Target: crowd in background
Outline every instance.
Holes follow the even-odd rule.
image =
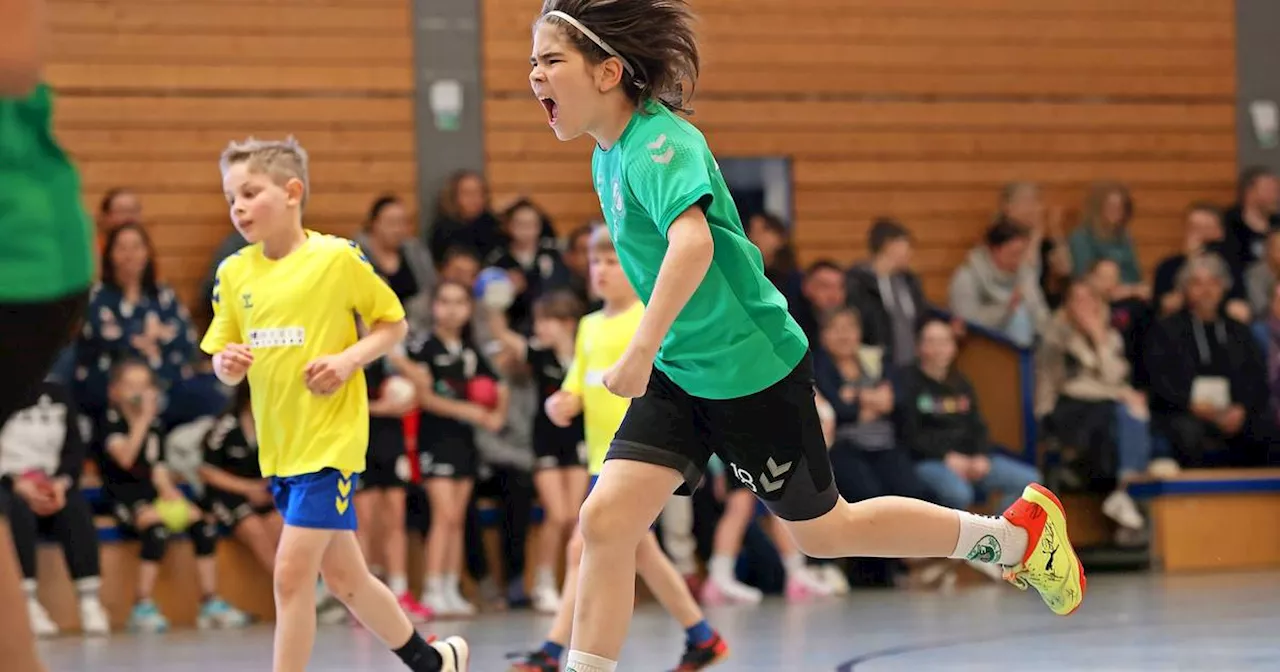
[[[981,398],[955,364],[961,340],[980,330],[1036,353],[1035,412],[1056,455],[1050,475],[1062,486],[1098,491],[1123,543],[1143,543],[1146,520],[1126,486],[1183,468],[1268,465],[1280,422],[1280,181],[1266,169],[1244,170],[1234,205],[1187,204],[1183,250],[1163,260],[1140,259],[1128,227],[1136,206],[1123,184],[1099,184],[1088,194],[1072,227],[1032,183],[1013,184],[993,196],[994,220],[951,278],[946,305],[931,305],[913,268],[911,223],[880,218],[869,229],[866,258],[848,267],[829,259],[798,266],[787,223],[771,213],[750,213],[743,225],[816,352],[816,391],[829,426],[830,453],[840,491],[849,501],[893,494],[928,499],[950,507],[1001,509],[1047,466],[1025,462],[1020,446],[993,446],[980,408],[1003,400]],[[461,171],[445,185],[429,235],[418,236],[411,212],[393,194],[376,198],[355,240],[405,305],[412,332],[404,350],[367,369],[371,398],[371,460],[379,469],[357,500],[366,552],[413,616],[470,616],[482,608],[525,605],[552,612],[559,597],[554,574],[564,545],[541,544],[526,558],[526,543],[536,510],[545,510],[544,529],[570,529],[575,511],[537,504],[539,463],[532,444],[542,436],[538,367],[565,365],[554,353],[541,361],[510,346],[513,333],[532,348],[566,349],[563,329],[600,304],[592,285],[589,242],[595,223],[556,227],[531,197],[493,208],[482,176]],[[163,631],[168,623],[150,599],[169,535],[185,533],[197,549],[203,627],[235,627],[248,619],[218,597],[213,554],[220,537],[234,536],[270,570],[279,524],[258,468],[249,395],[220,385],[196,345],[215,286],[212,271],[245,242],[232,230],[213,256],[198,306],[184,306],[159,270],[143,202],[125,188],[104,195],[99,213],[101,272],[81,329],[30,408],[16,415],[0,434],[0,484],[16,494],[11,521],[37,631],[57,632],[36,598],[35,544],[43,536],[60,541],[77,588],[86,633],[109,629],[101,603],[96,515],[112,515],[143,543],[132,628]],[[767,591],[807,597],[845,592],[849,583],[946,583],[956,569],[951,563],[805,562],[774,531],[721,465],[694,497],[663,516],[662,544],[707,599],[751,602]],[[422,595],[409,594],[405,549],[412,530],[426,538],[427,581]],[[503,542],[500,567],[489,567],[480,539],[483,509],[496,504]],[[464,598],[459,575],[466,572],[479,588]],[[473,464],[431,455],[474,453]],[[405,395],[392,379],[412,382],[416,393]]]

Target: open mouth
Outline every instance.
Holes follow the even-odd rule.
[[[547,115],[549,124],[554,125],[558,119],[558,106],[555,100],[548,97],[544,97],[539,99],[542,104]]]

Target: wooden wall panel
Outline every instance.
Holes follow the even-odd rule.
[[[217,167],[218,156],[229,141],[252,135],[269,139],[294,134],[312,155],[312,193],[306,216],[308,227],[349,236],[358,228],[373,197],[388,191],[398,193],[414,206],[416,187],[412,60],[411,3],[403,0],[51,0],[51,52],[47,75],[60,94],[56,123],[59,136],[82,168],[86,203],[94,210],[104,190],[122,185],[142,197],[145,220],[160,251],[160,272],[190,303],[213,249],[231,229]]]
[[[1230,0],[1043,0],[759,0],[694,0],[705,63],[693,117],[719,157],[788,156],[793,160],[795,236],[803,261],[828,256],[847,263],[865,255],[865,235],[873,216],[895,215],[914,228],[920,243],[916,261],[932,298],[943,298],[948,277],[991,219],[1000,185],[1016,179],[1044,182],[1050,202],[1068,208],[1070,224],[1092,181],[1121,179],[1133,189],[1138,210],[1133,226],[1146,267],[1181,243],[1181,211],[1192,200],[1229,201],[1236,170],[1234,8]],[[528,58],[535,7],[521,0],[484,0],[487,172],[496,196],[534,195],[565,229],[600,214],[589,180],[590,141],[556,142],[528,88]]]

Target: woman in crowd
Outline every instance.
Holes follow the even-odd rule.
[[[1085,204],[1080,223],[1068,238],[1073,277],[1080,277],[1088,273],[1099,260],[1111,260],[1119,266],[1121,284],[1115,293],[1114,300],[1133,298],[1150,300],[1150,287],[1144,284],[1135,246],[1128,227],[1133,215],[1133,201],[1128,189],[1117,183],[1100,183],[1092,188]]]
[[[373,202],[363,227],[355,239],[372,263],[376,271],[385,278],[405,308],[411,331],[426,331],[430,325],[430,297],[436,281],[436,269],[430,252],[420,239],[414,236],[409,214],[402,201],[394,195],[383,195]]]
[[[146,363],[156,375],[162,394],[174,395],[194,374],[192,364],[196,346],[190,316],[171,287],[158,281],[153,244],[142,225],[127,223],[112,230],[107,237],[102,257],[101,280],[92,293],[84,326],[76,344],[75,395],[84,413],[95,418],[106,410],[109,374],[115,364],[126,359],[138,359]],[[188,419],[166,414],[165,419],[171,426]]]
[[[789,299],[793,299],[799,295],[802,279],[788,226],[777,216],[764,211],[750,216],[747,221],[746,230],[750,240],[760,251],[763,257],[766,277]]]

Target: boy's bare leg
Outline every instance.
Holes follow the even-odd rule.
[[[282,533],[275,564],[274,587],[276,606],[276,620],[273,672],[305,672],[310,658],[316,633],[315,588],[322,558],[337,532],[331,530],[313,529],[286,525]]]
[[[414,632],[414,627],[408,617],[399,606],[396,597],[387,586],[372,575],[366,564],[354,532],[341,531],[336,533],[324,555],[320,568],[325,583],[333,594],[349,608],[362,624],[391,648],[398,648],[406,643]]]

